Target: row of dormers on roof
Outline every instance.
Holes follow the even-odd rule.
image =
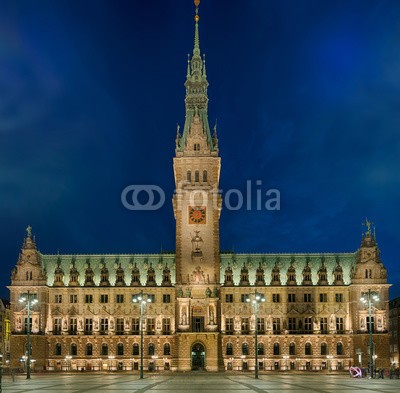
[[[85,277],[83,285],[89,287],[95,286],[94,275],[96,275],[88,262],[85,272]],[[79,272],[73,263],[69,273],[69,279],[68,286],[80,286],[79,277]],[[109,272],[108,268],[104,264],[100,272],[100,279],[99,286],[105,286],[103,287],[111,286]],[[130,286],[141,286],[140,271],[136,264],[136,262],[132,268]],[[126,286],[125,273],[120,263],[116,270],[116,275],[115,286]],[[58,264],[54,273],[54,286],[64,286],[64,273],[59,264]],[[156,286],[156,274],[151,262],[147,272],[146,286]],[[171,277],[171,273],[168,264],[164,266],[161,285],[164,286],[172,286]]]
[[[292,261],[286,273],[286,285],[297,285],[296,270]],[[318,285],[329,285],[327,269],[323,261],[318,271]],[[333,282],[334,285],[344,285],[343,274],[343,269],[338,262],[332,274],[334,279]],[[313,285],[311,268],[307,262],[302,272],[302,285]],[[271,275],[270,285],[282,285],[278,263],[276,263],[272,270]],[[256,271],[255,285],[258,286],[266,285],[264,269],[260,263]],[[239,286],[245,286],[250,285],[249,276],[249,272],[245,262],[240,273],[240,277]],[[234,285],[233,272],[229,263],[225,270],[224,279],[224,286],[230,286]]]

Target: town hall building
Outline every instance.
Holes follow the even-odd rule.
[[[201,369],[209,371],[233,370],[237,372],[256,369],[255,354],[257,350],[259,372],[274,370],[344,370],[353,365],[367,367],[369,362],[369,327],[373,331],[374,359],[377,367],[389,367],[388,294],[387,272],[381,260],[374,232],[368,220],[358,249],[351,253],[275,254],[242,254],[231,252],[221,252],[219,231],[222,197],[218,191],[221,167],[218,135],[209,127],[206,63],[200,52],[198,4],[196,0],[195,33],[193,53],[187,64],[184,128],[177,131],[173,168],[176,190],[172,199],[176,228],[176,253],[95,255],[91,254],[53,255],[39,252],[32,231],[29,226],[9,287],[11,306],[11,367],[26,366],[28,327],[30,334],[32,368],[39,370],[139,370],[142,352],[145,371],[187,371]],[[368,307],[359,299],[370,290],[379,294],[379,301],[375,302],[370,317]],[[26,306],[18,301],[28,293],[38,301],[31,306],[29,321]],[[141,293],[148,301],[145,306],[134,302]],[[266,300],[255,307],[253,301],[256,296]]]

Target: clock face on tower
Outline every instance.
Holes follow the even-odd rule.
[[[206,224],[206,207],[196,206],[189,206],[188,209],[189,224]]]

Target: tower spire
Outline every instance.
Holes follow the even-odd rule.
[[[219,150],[214,144],[210,129],[208,118],[208,95],[207,93],[208,85],[205,62],[205,58],[201,57],[199,33],[199,19],[200,21],[199,10],[200,0],[194,0],[195,7],[195,15],[194,17],[195,25],[193,54],[188,60],[185,85],[186,89],[185,106],[186,112],[184,128],[182,134],[180,146],[175,150],[182,152],[186,150],[188,137],[191,131],[192,122],[196,116],[200,120],[201,127],[206,139],[207,148],[215,154]]]
[[[200,3],[200,0],[195,0],[194,3],[196,5],[195,16],[194,18],[195,22],[195,33],[194,44],[193,55],[200,55],[200,51],[199,34],[198,21],[199,23],[200,18],[198,14],[198,7]]]

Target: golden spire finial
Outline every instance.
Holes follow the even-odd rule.
[[[196,7],[196,14],[194,18],[196,23],[199,22],[200,16],[199,18],[198,11],[198,7],[200,3],[200,0],[194,0],[194,3]]]

